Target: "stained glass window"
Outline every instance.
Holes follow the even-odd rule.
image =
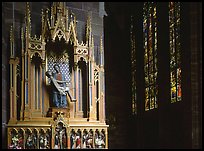
[[[158,73],[157,64],[157,24],[156,7],[156,3],[152,2],[146,2],[144,3],[143,12],[143,35],[144,41],[144,63],[145,83],[145,111],[146,111],[157,108],[158,90],[157,77]]]
[[[135,42],[135,36],[133,32],[134,28],[133,30],[133,18],[131,15],[131,22],[130,33],[131,49],[131,72],[132,76],[131,74],[132,80],[132,113],[134,116],[137,112],[136,103],[136,97],[137,99],[136,94],[136,57]]]
[[[180,45],[180,2],[169,2],[169,22],[170,40],[170,74],[171,92],[171,103],[173,103],[181,100],[181,70]]]

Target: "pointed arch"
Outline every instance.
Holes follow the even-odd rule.
[[[57,21],[54,29],[52,33],[52,40],[55,40],[56,36],[61,32],[62,33],[62,37],[64,37],[64,38],[67,42],[67,37],[65,33],[65,24],[63,20],[62,22],[62,17],[59,17]],[[60,36],[59,39],[61,39]]]
[[[67,42],[69,42],[71,37],[73,38],[72,41],[73,39],[72,43],[73,42],[75,47],[76,45],[77,47],[78,43],[77,37],[76,28],[73,22],[74,21],[72,21],[69,26],[68,32],[67,35],[68,33],[67,38]]]

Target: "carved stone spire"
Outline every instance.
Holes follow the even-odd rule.
[[[44,13],[42,8],[41,11],[41,24],[42,22],[41,27],[41,31],[43,31],[44,23]]]
[[[21,31],[21,53],[23,56],[24,50],[24,28],[22,26]]]
[[[66,2],[53,2],[53,7],[52,5],[53,12],[51,12],[57,15],[57,16],[61,14],[62,16],[66,15]]]
[[[87,19],[86,32],[86,42],[88,45],[89,46],[91,45],[92,39],[92,35],[91,37],[92,33],[91,20],[91,16],[89,12]]]
[[[14,31],[12,30],[14,30],[13,27],[14,26],[11,26],[10,33],[10,57],[13,58],[14,56]]]
[[[103,63],[103,39],[101,35],[100,44],[100,64],[102,67]]]
[[[26,32],[27,37],[29,37],[30,39],[31,33],[31,22],[30,11],[29,2],[26,2],[26,9],[25,18]]]
[[[93,61],[95,60],[94,53],[95,53],[94,50],[94,39],[92,34],[91,39],[91,43],[92,53],[93,57],[92,55]]]

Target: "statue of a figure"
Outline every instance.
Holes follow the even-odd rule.
[[[103,138],[103,136],[99,134],[99,136],[97,136],[95,140],[95,144],[96,148],[105,148],[104,136]]]
[[[67,101],[68,101],[66,96],[67,94],[70,98],[71,101],[72,99],[72,98],[69,92],[69,88],[65,86],[67,85],[65,84],[69,81],[65,81],[65,76],[60,72],[60,68],[58,64],[56,64],[55,63],[54,68],[56,72],[52,73],[48,71],[46,72],[46,76],[50,78],[52,83],[52,90],[53,94],[52,92],[53,97],[52,98],[53,102],[56,107],[63,108],[67,107]]]
[[[76,134],[74,133],[72,133],[70,138],[71,140],[71,149],[75,149],[76,141]]]
[[[44,145],[44,138],[42,134],[39,138],[40,145],[40,149],[44,149],[45,148]]]
[[[80,134],[78,132],[76,135],[76,148],[79,149],[81,148],[81,141]]]
[[[29,135],[26,142],[27,149],[32,149],[33,147],[33,140],[31,136],[32,135]]]
[[[9,149],[21,149],[21,147],[19,147],[19,140],[18,135],[14,135],[11,140],[12,140],[12,142],[10,146],[9,145]]]
[[[59,137],[57,133],[55,136],[55,144],[54,149],[59,149]]]

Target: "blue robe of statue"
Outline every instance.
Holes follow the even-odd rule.
[[[55,106],[55,107],[64,108],[68,105],[67,104],[66,95],[60,94],[58,90],[53,86],[53,102]],[[65,81],[65,76],[63,74],[59,73],[56,73],[53,75],[54,79],[61,81]],[[65,89],[66,85],[65,83],[64,83],[59,83],[60,87],[64,87]]]

